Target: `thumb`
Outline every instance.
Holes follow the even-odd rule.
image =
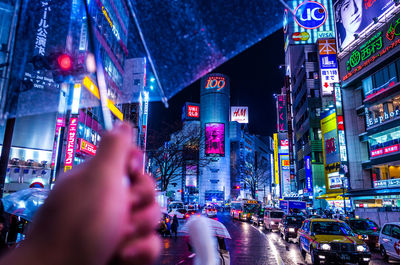
[[[107,170],[111,169],[115,171],[113,175],[122,175],[117,173],[125,173],[120,170],[126,171],[127,160],[129,156],[130,151],[133,145],[133,129],[131,125],[127,123],[120,123],[114,127],[111,131],[106,132],[102,137],[97,153],[94,160],[97,166],[103,170]],[[106,174],[100,174],[103,175],[108,175]]]

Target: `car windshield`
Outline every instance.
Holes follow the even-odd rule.
[[[350,227],[355,230],[372,230],[377,231],[378,229],[378,225],[372,221],[368,220],[351,220],[349,223]]]
[[[292,225],[298,227],[300,227],[301,226],[303,221],[304,221],[304,218],[302,217],[288,216],[287,218],[286,216],[286,221],[288,225]]]
[[[258,204],[244,204],[244,211],[247,213],[258,213],[260,208],[260,205]]]
[[[349,227],[345,223],[337,222],[313,222],[311,232],[315,233],[317,235],[339,235],[350,236],[354,236],[354,235]]]
[[[284,214],[284,212],[270,212],[270,217],[273,218],[282,218]]]

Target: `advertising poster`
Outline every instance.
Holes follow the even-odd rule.
[[[306,1],[304,0],[293,0],[288,2],[289,7],[293,10],[295,14],[292,19],[288,19],[292,12],[285,10],[283,19],[284,23],[284,32],[289,40],[290,44],[314,44],[320,38],[335,38],[333,5],[331,1],[325,0]]]
[[[323,136],[324,162],[325,161],[325,166],[336,163],[340,161],[339,156],[338,137],[337,128],[336,113],[334,109],[329,111],[321,114],[321,132]]]
[[[231,121],[235,121],[239,123],[248,123],[248,107],[246,106],[235,106],[231,107]]]
[[[225,156],[225,124],[223,123],[209,123],[205,124],[205,154],[208,155],[212,155]]]
[[[184,184],[188,187],[197,187],[197,165],[186,165],[186,184]]]
[[[392,0],[334,0],[335,24],[336,22],[337,38],[339,49],[344,49],[350,45],[355,39],[355,34],[359,35],[366,31],[371,26],[375,23],[374,20],[382,18],[384,14],[391,10],[396,3]]]
[[[281,155],[280,153],[279,157],[280,167],[280,182],[281,192],[282,196],[288,196],[291,190],[290,187],[290,170],[289,155]]]

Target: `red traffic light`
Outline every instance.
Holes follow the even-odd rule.
[[[72,66],[72,61],[71,57],[67,54],[62,54],[58,56],[57,61],[59,66],[63,71],[67,71],[71,70]]]

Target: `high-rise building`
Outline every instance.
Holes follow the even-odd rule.
[[[200,98],[200,116],[202,135],[200,150],[200,159],[209,158],[211,162],[200,169],[199,180],[199,200],[202,204],[208,201],[223,201],[229,199],[231,191],[230,172],[229,116],[230,110],[230,91],[229,80],[227,76],[220,74],[209,74],[201,79]]]
[[[289,1],[288,6],[295,12],[296,16],[292,16],[290,10],[285,10],[284,22],[285,54],[285,68],[286,84],[281,96],[286,96],[286,103],[288,107],[288,124],[288,130],[289,144],[289,158],[292,154],[296,176],[290,176],[291,188],[285,190],[286,194],[281,194],[285,197],[293,193],[301,195],[299,198],[313,199],[314,207],[319,208],[324,206],[322,201],[315,198],[325,193],[325,175],[324,171],[320,116],[322,104],[321,99],[321,87],[317,40],[321,38],[334,37],[333,13],[331,1],[324,0],[314,1],[303,1]],[[293,149],[290,148],[293,142]],[[289,131],[292,126],[292,132]]]

